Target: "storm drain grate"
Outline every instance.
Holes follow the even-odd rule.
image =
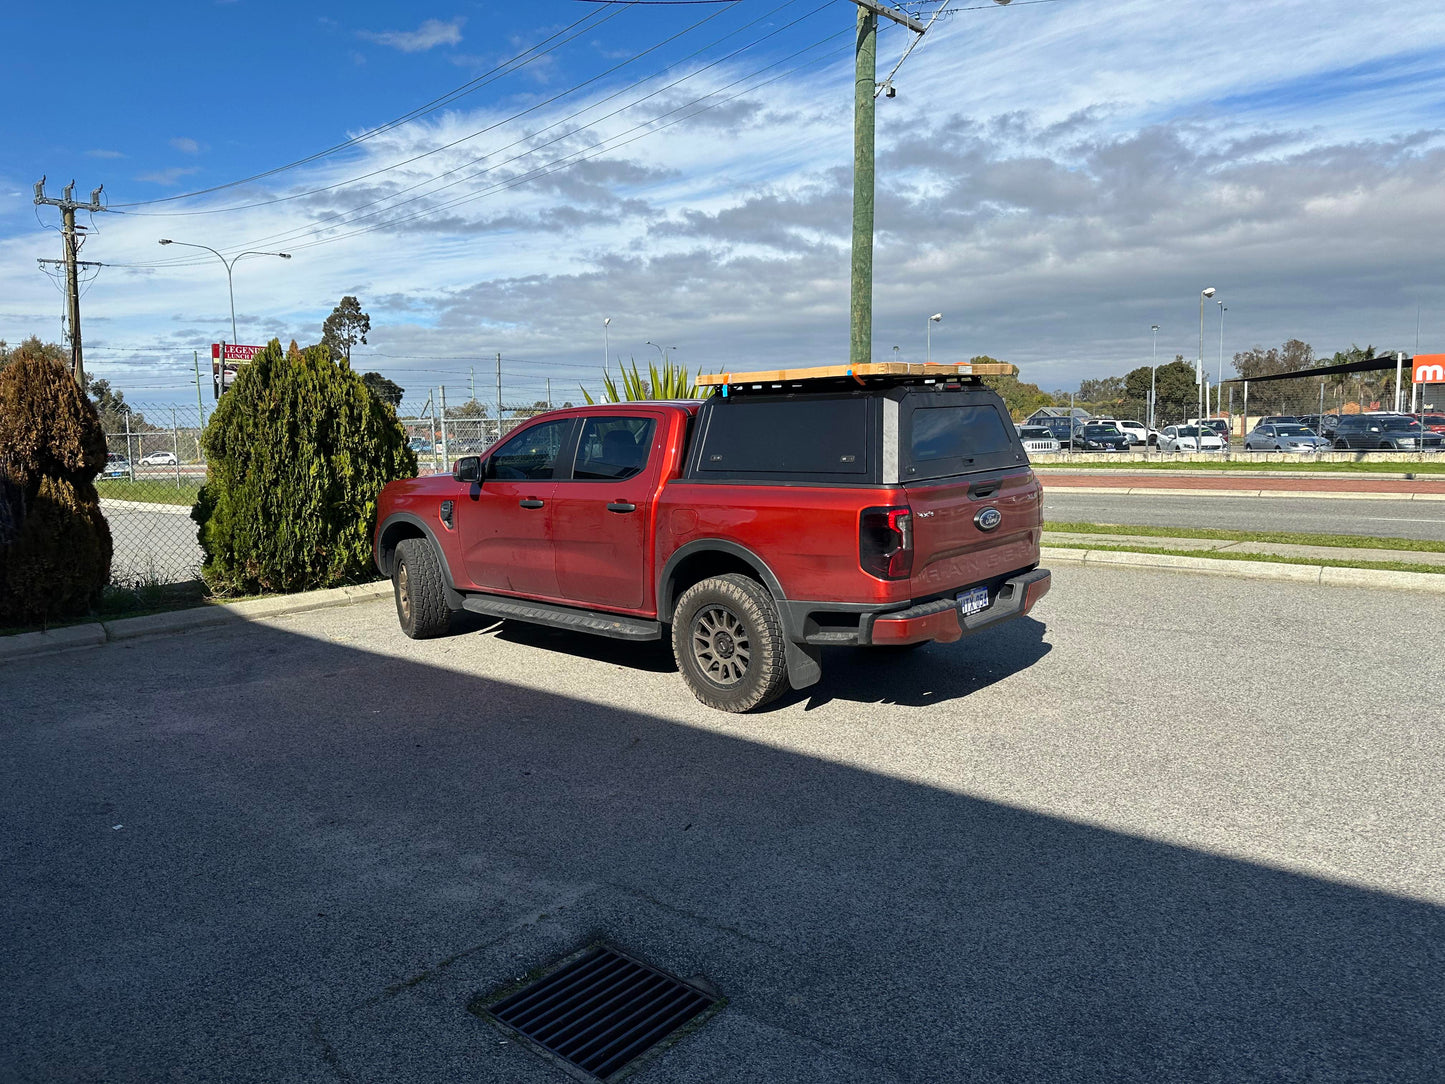
[[[485,1009],[486,1013],[555,1057],[593,1077],[603,1081],[715,1003],[718,998],[675,977],[609,949],[599,948]]]

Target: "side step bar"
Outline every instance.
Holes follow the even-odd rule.
[[[625,640],[638,641],[659,640],[662,635],[662,625],[659,621],[586,610],[538,602],[518,600],[494,595],[477,593],[463,595],[462,605],[466,610],[491,617],[511,619]]]

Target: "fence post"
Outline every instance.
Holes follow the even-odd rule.
[[[130,422],[130,411],[127,409],[124,416],[125,420],[125,433],[127,445],[126,458],[129,474],[129,480],[135,482],[135,471],[132,453],[132,448]]]
[[[175,471],[177,491],[181,490],[181,473],[179,460],[178,437],[178,429],[176,413],[176,409],[173,405],[171,409],[173,425],[173,454],[175,461]]]

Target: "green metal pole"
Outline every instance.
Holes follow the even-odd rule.
[[[850,365],[857,366],[871,362],[874,213],[876,51],[877,15],[859,6],[857,17],[855,76],[855,146],[850,314]]]

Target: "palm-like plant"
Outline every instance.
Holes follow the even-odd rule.
[[[660,369],[656,364],[650,364],[646,379],[642,376],[634,357],[630,370],[625,366],[621,368],[621,388],[613,379],[609,371],[605,370],[602,402],[614,402],[697,398],[697,387],[685,366],[666,364]],[[597,403],[584,386],[581,391],[588,404]]]

